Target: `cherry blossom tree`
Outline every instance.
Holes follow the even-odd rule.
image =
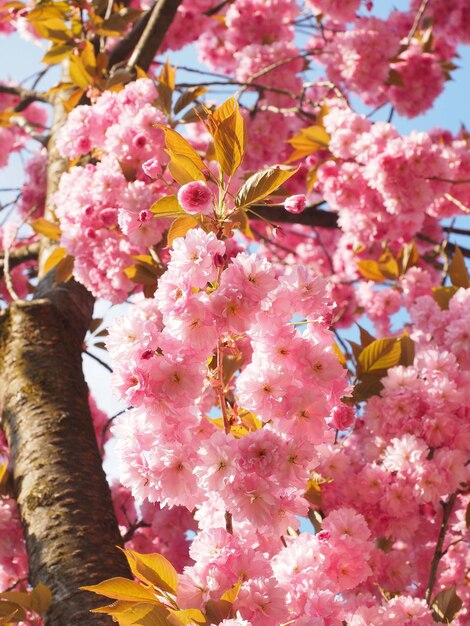
[[[0,483],[0,623],[51,626],[107,624],[239,626],[427,626],[436,623],[469,624],[470,283],[464,237],[470,233],[470,139],[467,130],[400,133],[397,117],[413,118],[431,109],[457,68],[459,46],[470,44],[470,9],[467,0],[411,0],[405,8],[388,12],[362,0],[132,0],[43,0],[37,3],[0,0],[0,33],[46,44],[42,65],[30,86],[0,82],[0,168],[17,152],[25,162],[22,186],[2,189],[0,277],[0,404],[2,411]],[[126,408],[117,415],[103,413],[87,389],[81,364],[84,349],[111,371],[112,386]],[[110,326],[93,315],[95,299],[129,306]],[[109,440],[120,464],[120,480],[107,480],[101,463]],[[182,49],[199,62],[182,68]],[[47,79],[53,67],[61,69],[58,83]],[[95,352],[106,348],[113,367]]]

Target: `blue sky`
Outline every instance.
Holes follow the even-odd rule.
[[[470,109],[468,104],[470,97],[470,46],[459,49],[460,57],[457,61],[459,68],[453,72],[453,80],[447,83],[445,91],[436,101],[434,107],[424,115],[409,120],[395,116],[393,122],[401,133],[407,134],[413,130],[428,130],[434,127],[442,127],[456,133],[463,124],[470,128]],[[0,56],[1,62],[0,80],[23,81],[38,71],[40,60],[47,48],[42,48],[34,43],[23,40],[17,34],[6,37],[0,37]],[[120,406],[112,397],[108,378],[99,366],[86,358],[86,372],[90,387],[94,388],[99,404],[112,412]],[[21,185],[22,171],[21,158],[16,155],[8,167],[0,171],[0,188],[16,186]],[[170,56],[171,61],[181,65],[197,67],[196,56],[193,46],[177,54],[176,61]],[[403,9],[408,3],[404,0],[397,0],[393,3],[381,0],[376,2],[380,16],[385,16],[393,5]],[[56,82],[59,72],[57,67],[52,69],[40,84],[40,88],[45,90]],[[197,76],[180,71],[177,75],[177,79],[195,81]],[[98,315],[102,315],[107,307],[100,303]],[[387,106],[381,114],[383,119],[389,114]],[[369,111],[357,101],[359,110],[365,112]],[[373,118],[380,119],[380,114]],[[31,85],[29,80],[26,85]]]

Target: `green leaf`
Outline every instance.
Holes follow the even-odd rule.
[[[433,617],[436,622],[447,624],[453,621],[462,606],[462,601],[456,592],[456,588],[454,584],[451,588],[443,590],[436,595],[432,603],[431,607],[433,611]]]
[[[298,171],[298,168],[288,166],[278,165],[263,171],[256,173],[247,179],[239,191],[235,199],[235,205],[239,208],[247,207],[260,201],[267,197],[275,191],[286,181]]]
[[[186,215],[186,213],[182,208],[179,203],[176,195],[170,195],[161,198],[154,203],[150,208],[150,211],[157,217],[164,218],[175,217],[179,216]]]
[[[362,372],[372,372],[378,370],[391,368],[399,364],[401,355],[401,348],[400,341],[395,338],[383,338],[374,341],[365,347],[359,355],[358,362]]]
[[[468,270],[465,263],[465,260],[460,249],[456,246],[454,254],[451,262],[449,268],[448,273],[451,280],[453,286],[458,287],[466,288],[470,287],[470,282]]]

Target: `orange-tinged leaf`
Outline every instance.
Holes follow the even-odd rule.
[[[237,598],[242,584],[242,580],[238,580],[237,583],[236,583],[222,594],[221,599],[229,602],[233,604]]]
[[[415,346],[414,342],[406,332],[405,334],[401,336],[399,340],[400,342],[401,348],[400,365],[406,366],[410,366],[414,364],[415,350]]]
[[[231,215],[231,220],[233,224],[234,228],[236,228],[242,232],[246,237],[250,239],[254,239],[253,233],[250,227],[248,216],[244,210],[239,210]]]
[[[178,200],[176,195],[171,195],[160,198],[150,207],[150,211],[157,217],[165,218],[181,216],[186,214],[185,212],[179,204]]]
[[[135,581],[120,577],[116,577],[104,581],[96,585],[80,587],[82,589],[117,600],[131,601],[139,602],[146,601],[157,602],[155,595],[148,589],[141,584]]]
[[[456,588],[454,584],[452,587],[441,591],[435,596],[431,606],[433,613],[434,621],[446,624],[450,624],[457,615],[462,607],[463,603],[461,599],[456,592]]]
[[[45,585],[41,583],[35,586],[31,592],[30,596],[31,600],[31,609],[37,613],[42,614],[46,612],[50,605],[52,601],[52,595],[50,589]]]
[[[453,286],[442,286],[440,287],[436,287],[432,289],[434,299],[439,305],[442,310],[448,310],[450,301],[457,291],[459,287]]]
[[[451,263],[450,262],[448,273],[451,280],[453,286],[457,287],[468,288],[470,285],[469,273],[465,263],[465,260],[460,250],[457,245],[454,253]]]
[[[37,234],[43,235],[51,239],[59,239],[61,234],[60,226],[53,222],[47,220],[41,217],[30,222],[30,225]]]
[[[340,364],[344,367],[348,366],[347,365],[346,357],[339,347],[337,343],[335,343],[337,342],[333,343],[333,351],[337,357]]]
[[[43,268],[45,274],[58,264],[67,254],[66,248],[62,247],[57,247],[49,254]]]
[[[69,113],[77,106],[86,90],[82,88],[76,88],[73,92],[67,99],[62,99],[62,104],[66,112]]]
[[[294,149],[294,151],[286,162],[289,163],[312,154],[318,150],[328,148],[330,138],[328,134],[321,125],[314,125],[309,127],[302,129],[299,134],[288,140],[288,141]]]
[[[186,108],[189,104],[193,103],[196,99],[202,95],[207,92],[207,88],[202,86],[198,86],[190,88],[181,94],[177,100],[174,106],[174,113],[176,114]]]
[[[169,87],[173,91],[175,88],[175,83],[176,69],[172,67],[167,58],[158,77],[158,81],[163,84]]]
[[[213,135],[214,139],[214,147],[217,159],[223,172],[229,176],[233,176],[243,159],[244,153],[244,142],[243,125],[240,129],[240,124],[243,124],[243,119],[240,114],[237,107],[230,116],[219,122]]]
[[[168,626],[168,621],[165,619],[169,612],[162,606],[156,606],[151,603],[143,603],[121,602],[117,601],[111,605],[100,607],[91,611],[97,613],[104,613],[111,616],[122,626],[140,625],[145,626]]]
[[[94,77],[91,68],[85,64],[81,56],[74,54],[70,56],[69,65],[69,69],[70,77],[73,83],[79,87],[86,89],[93,83]]]
[[[206,618],[202,612],[198,609],[171,610],[170,608],[168,618],[168,623],[172,626],[193,626],[193,624],[207,624]]]
[[[175,569],[169,561],[162,555],[157,553],[147,554],[142,554],[129,549],[124,551],[130,567],[133,574],[137,577],[165,592],[176,594],[178,579],[178,575]]]
[[[171,160],[168,166],[170,172],[175,181],[182,185],[184,185],[197,180],[206,180],[205,176],[188,156],[175,154],[171,150],[167,150]]]
[[[55,281],[59,283],[66,282],[71,279],[73,275],[74,259],[73,255],[68,255],[61,259],[55,267]]]
[[[400,341],[396,338],[382,338],[374,341],[364,348],[361,352],[358,359],[358,364],[361,368],[362,372],[372,372],[378,370],[392,368],[400,363],[401,349]]]
[[[66,44],[60,44],[56,45],[53,45],[43,57],[41,61],[48,64],[54,64],[58,63],[69,56],[72,52],[74,48],[72,45]]]
[[[270,195],[275,191],[286,181],[298,171],[298,168],[281,165],[278,165],[256,173],[248,178],[239,191],[235,199],[235,205],[240,208],[248,207],[264,199]]]
[[[385,280],[385,277],[380,268],[379,263],[373,260],[361,260],[356,262],[357,267],[361,275],[368,280],[371,280],[375,282],[381,282]]]
[[[190,229],[195,227],[198,223],[196,219],[190,215],[186,215],[181,217],[176,218],[170,227],[167,237],[167,247],[170,247],[173,243],[174,239],[180,237],[184,237]]]
[[[177,132],[172,129],[162,125],[155,125],[164,132],[165,136],[166,147],[173,153],[175,154],[184,156],[190,159],[197,168],[202,172],[207,169],[203,161],[194,148],[190,145],[188,141]]]
[[[224,620],[232,617],[233,607],[231,603],[225,600],[209,600],[205,605],[205,610],[207,617],[211,624],[218,624]]]
[[[12,488],[12,484],[11,475],[8,469],[8,462],[4,462],[0,467],[0,495],[10,495]]]
[[[21,606],[14,602],[4,600],[0,602],[0,623],[7,624],[13,619],[17,622],[25,619],[25,613]]]
[[[398,254],[397,260],[400,267],[400,273],[403,274],[410,268],[417,265],[419,261],[419,253],[414,242],[409,243],[404,245]]]
[[[387,251],[380,256],[378,265],[381,272],[386,278],[391,279],[396,279],[399,275],[399,266],[397,261],[389,251]]]
[[[5,600],[18,605],[24,609],[29,610],[31,609],[31,594],[27,592],[15,591],[11,591],[9,592],[4,592],[0,594],[0,599],[1,601]]]

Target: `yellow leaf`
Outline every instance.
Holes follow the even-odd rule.
[[[62,247],[57,247],[51,252],[46,261],[43,268],[45,274],[58,264],[67,254],[66,248]]]
[[[206,180],[205,176],[189,157],[174,153],[170,150],[167,150],[171,160],[168,167],[171,174],[175,181],[182,185],[187,184],[196,180]]]
[[[172,91],[175,89],[175,83],[176,69],[171,66],[169,62],[168,57],[162,67],[161,73],[158,77],[158,81],[163,84],[168,86]]]
[[[60,239],[61,231],[59,225],[53,222],[47,220],[41,217],[30,222],[30,225],[37,234],[43,235],[51,239]]]
[[[405,334],[400,337],[401,350],[400,365],[407,366],[413,365],[415,354],[415,346],[414,342],[406,332]]]
[[[10,473],[8,470],[8,463],[6,462],[0,465],[0,495],[8,495],[10,491],[11,477]]]
[[[116,577],[104,581],[96,585],[80,587],[81,589],[95,593],[110,598],[117,600],[121,600],[135,602],[149,601],[154,603],[158,602],[154,594],[148,589],[138,582],[120,577]]]
[[[467,288],[470,286],[469,273],[465,263],[465,260],[460,250],[457,245],[451,262],[449,268],[448,273],[451,280],[453,286],[458,287]]]
[[[140,261],[139,262],[123,270],[126,276],[135,283],[152,287],[156,287],[158,277],[161,275],[161,270],[152,263],[148,263]]]
[[[397,259],[400,269],[401,274],[404,274],[410,268],[417,265],[419,261],[419,253],[413,241],[403,246],[398,254]]]
[[[196,219],[190,215],[186,215],[181,217],[176,218],[170,227],[167,237],[167,247],[170,247],[173,243],[174,239],[180,237],[184,237],[189,230],[195,227],[198,223]]]
[[[48,64],[54,64],[58,63],[71,54],[75,47],[65,44],[59,44],[57,45],[53,45],[49,50],[44,56],[41,61]]]
[[[231,215],[231,219],[234,228],[236,228],[242,232],[246,237],[250,239],[254,239],[253,233],[251,229],[248,217],[245,211],[239,210]]]
[[[74,259],[73,255],[68,255],[61,259],[55,267],[55,280],[57,283],[66,282],[71,279],[73,275]]]
[[[67,100],[62,99],[62,104],[66,112],[69,113],[77,106],[86,90],[82,88],[77,89],[76,88]]]
[[[229,176],[234,174],[242,162],[245,150],[245,132],[244,121],[239,109],[238,103],[232,98],[216,110],[210,117],[215,124],[213,133],[214,141],[214,146],[217,159],[223,172]],[[231,106],[233,111],[228,115],[226,115]]]
[[[339,362],[343,367],[347,366],[346,358],[345,356],[339,347],[336,342],[334,343],[333,344],[333,351],[337,357]]]
[[[116,619],[120,626],[129,626],[133,625],[150,626],[168,626],[168,622],[166,619],[168,612],[163,606],[156,606],[151,603],[145,603],[119,602],[119,601],[110,605],[97,608],[91,611],[95,613],[104,613],[109,615]]]
[[[453,286],[445,286],[443,287],[436,287],[432,289],[434,299],[439,305],[442,310],[448,310],[450,301],[457,291],[459,287]]]
[[[242,580],[238,580],[235,584],[222,594],[222,595],[220,599],[223,600],[227,601],[233,604],[237,598],[242,584]]]
[[[235,205],[239,208],[243,208],[256,203],[267,197],[275,191],[287,180],[297,172],[298,168],[281,165],[277,165],[263,171],[255,173],[245,182],[239,191],[235,199]]]
[[[70,77],[73,83],[79,87],[86,89],[93,83],[94,77],[91,72],[90,74],[91,68],[85,64],[81,56],[74,54],[70,56],[69,65],[69,69]]]
[[[396,338],[382,338],[374,341],[365,347],[361,352],[358,359],[358,364],[363,372],[372,372],[378,370],[391,368],[399,364],[401,355],[401,346],[400,341]]]
[[[387,278],[392,280],[397,278],[399,274],[399,266],[397,261],[389,251],[382,253],[379,259],[379,268],[382,274]]]
[[[5,600],[0,601],[0,623],[6,624],[13,619],[17,622],[25,619],[25,613],[23,609],[17,603]]]
[[[50,605],[52,601],[52,595],[50,589],[45,585],[40,583],[34,587],[30,594],[31,600],[31,609],[37,613],[42,614],[46,612]]]
[[[193,624],[206,624],[206,619],[203,613],[199,609],[195,609],[175,610],[169,609],[168,622],[172,626],[193,626]]]
[[[157,217],[166,218],[179,216],[186,215],[185,211],[180,206],[176,195],[171,195],[163,197],[158,200],[150,207],[150,211]]]
[[[123,550],[132,572],[135,576],[165,592],[176,594],[178,579],[178,575],[175,569],[169,561],[162,555],[158,553],[142,554],[129,549]]]
[[[155,125],[165,133],[165,140],[167,149],[175,154],[184,156],[190,159],[197,168],[203,173],[207,168],[201,158],[187,140],[182,137],[179,133],[169,128],[162,125]]]
[[[361,275],[368,280],[371,280],[377,282],[381,282],[385,280],[385,276],[381,271],[378,262],[371,260],[359,260],[361,261],[356,261],[357,267]]]
[[[174,107],[174,113],[177,114],[202,95],[207,92],[207,88],[202,86],[198,86],[194,87],[190,87],[187,91],[183,92],[177,100]]]
[[[302,129],[299,134],[288,140],[294,149],[294,151],[286,162],[289,163],[312,154],[321,149],[328,149],[330,137],[322,125],[314,125],[309,127]]]

